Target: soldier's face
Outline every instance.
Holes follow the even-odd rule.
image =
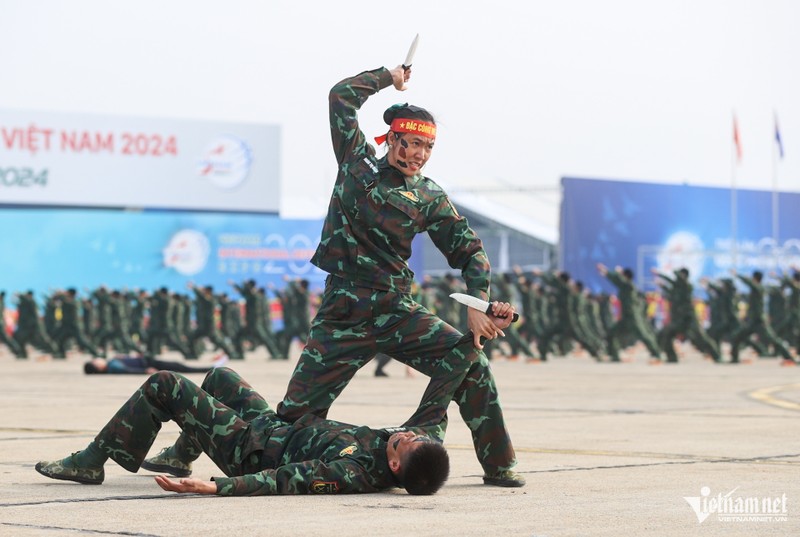
[[[413,176],[421,172],[421,170],[427,162],[431,155],[435,140],[430,138],[414,134],[406,133],[389,133],[388,141],[390,145],[387,157],[389,164],[401,171],[405,176]]]
[[[387,453],[390,459],[394,456],[403,461],[407,456],[424,443],[429,443],[434,441],[426,436],[418,435],[410,431],[393,433],[388,440]]]

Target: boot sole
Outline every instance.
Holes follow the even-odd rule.
[[[164,464],[160,464],[150,463],[146,461],[143,461],[139,468],[158,473],[166,473],[176,477],[188,477],[192,474],[191,470],[180,469]]]
[[[58,474],[49,473],[44,471],[38,462],[35,466],[35,470],[39,473],[44,476],[52,479],[69,481],[76,482],[81,484],[98,485],[102,484],[104,478],[98,479],[86,478],[79,476],[73,476]]]

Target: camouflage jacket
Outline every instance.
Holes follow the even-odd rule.
[[[375,492],[400,486],[389,468],[386,451],[387,441],[393,432],[408,430],[435,437],[439,427],[404,427],[384,429],[374,429],[323,419],[308,413],[292,424],[279,422],[276,427],[274,418],[252,420],[249,442],[242,450],[260,454],[260,461],[255,464],[264,469],[248,475],[214,478],[219,495],[331,494],[336,493],[362,493]]]
[[[311,262],[325,271],[369,288],[398,292],[409,292],[413,274],[407,263],[411,253],[412,240],[418,233],[427,232],[437,247],[445,256],[450,266],[461,270],[470,294],[488,300],[490,265],[481,241],[469,226],[467,220],[458,214],[444,191],[433,181],[421,175],[406,177],[390,165],[385,157],[379,159],[358,125],[357,111],[370,96],[393,84],[391,74],[383,67],[342,81],[333,87],[329,96],[332,141],[339,168],[336,182],[321,235],[321,240]]]

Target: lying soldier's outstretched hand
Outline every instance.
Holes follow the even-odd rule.
[[[163,490],[180,493],[215,494],[217,489],[216,484],[211,481],[205,481],[194,478],[182,478],[178,480],[174,480],[167,477],[159,475],[154,478],[156,482]]]

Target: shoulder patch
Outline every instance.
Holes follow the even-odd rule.
[[[339,486],[337,482],[333,481],[313,481],[310,486],[311,492],[318,494],[331,494],[339,492]]]
[[[351,455],[356,452],[358,448],[357,444],[351,444],[351,445],[343,449],[339,452],[339,456]]]

